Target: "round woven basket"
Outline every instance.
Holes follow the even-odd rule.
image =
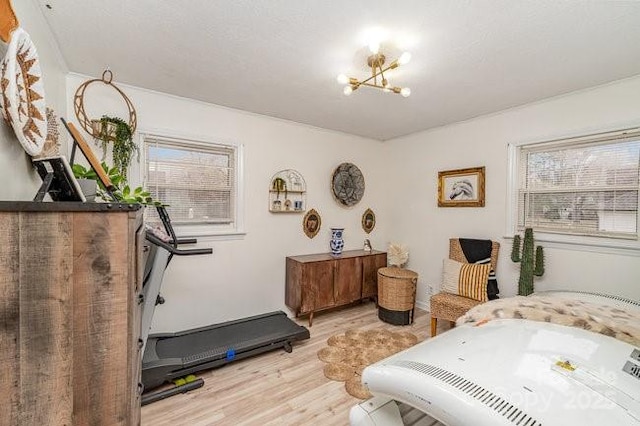
[[[387,267],[378,269],[378,302],[383,308],[395,311],[406,311],[414,309],[416,289],[418,274],[410,270],[394,267]]]

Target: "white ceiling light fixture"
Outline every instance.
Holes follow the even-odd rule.
[[[410,52],[405,52],[397,59],[391,62],[388,66],[384,67],[387,59],[384,54],[380,52],[380,44],[376,42],[368,44],[371,54],[367,59],[368,66],[371,67],[371,76],[365,79],[361,80],[341,74],[337,78],[338,83],[346,85],[343,90],[343,93],[348,96],[350,95],[361,86],[371,87],[380,89],[386,92],[400,94],[404,97],[410,96],[411,92],[410,88],[393,86],[389,83],[385,74],[388,71],[396,68],[409,62],[411,58]]]

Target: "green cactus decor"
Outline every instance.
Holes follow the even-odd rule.
[[[534,254],[534,240],[532,228],[526,228],[521,250],[520,245],[521,240],[520,235],[514,235],[513,246],[511,256],[512,261],[521,263],[518,291],[519,295],[527,296],[534,292],[533,280],[535,276],[542,276],[544,273],[544,255],[542,246],[537,246]]]

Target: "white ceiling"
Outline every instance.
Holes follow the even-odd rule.
[[[107,66],[114,72],[115,81],[297,122],[381,140],[385,140],[482,115],[553,96],[640,74],[640,1],[517,0],[261,0],[38,0],[55,36],[70,71],[99,77]],[[367,47],[362,34],[375,26],[388,30],[387,53],[409,49],[413,56],[411,62],[389,74],[391,84],[411,87],[412,95],[406,98],[363,87],[346,98],[335,78],[340,73],[362,78],[370,71],[366,65]]]

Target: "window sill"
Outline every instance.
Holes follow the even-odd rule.
[[[197,238],[199,242],[202,241],[213,241],[236,240],[244,239],[246,232],[242,230],[228,229],[217,229],[205,226],[175,226],[175,233],[178,238]]]
[[[640,242],[635,240],[619,240],[607,238],[588,237],[567,235],[554,234],[538,232],[534,231],[534,239],[536,244],[540,243],[546,248],[554,248],[567,250],[591,252],[606,254],[610,254],[632,256],[640,257]],[[502,237],[506,240],[513,240],[513,235]]]

